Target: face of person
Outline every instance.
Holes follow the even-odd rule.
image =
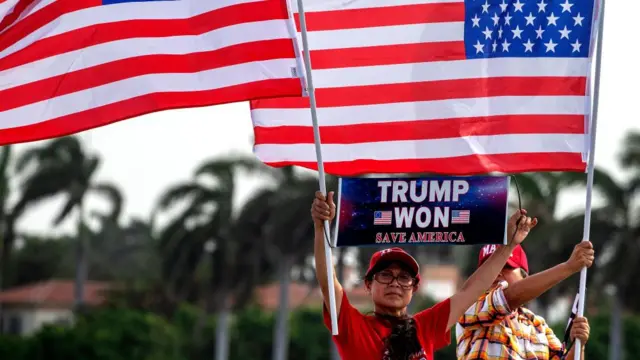
[[[404,310],[411,300],[414,291],[416,287],[416,282],[414,277],[397,263],[392,263],[387,267],[379,271],[373,276],[373,280],[367,283],[367,287],[371,294],[374,303],[378,312],[396,313]]]
[[[520,268],[514,268],[509,266],[505,266],[494,282],[494,285],[502,281],[506,281],[510,285],[511,285],[523,279],[523,276]]]

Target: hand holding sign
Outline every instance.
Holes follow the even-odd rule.
[[[527,212],[524,208],[515,212],[510,218],[508,222],[508,245],[515,246],[522,243],[528,235],[531,229],[535,227],[538,222],[537,218],[533,218],[526,216]]]
[[[328,196],[326,198],[319,190],[315,194],[315,198],[312,204],[311,211],[312,218],[314,222],[315,229],[323,229],[323,223],[325,220],[329,221],[333,220],[336,214],[336,206],[333,199],[334,193],[333,191],[328,192]]]

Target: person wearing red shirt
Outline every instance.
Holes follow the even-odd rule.
[[[450,343],[450,330],[464,313],[492,284],[505,265],[514,248],[526,238],[531,228],[536,227],[537,219],[526,216],[526,210],[513,213],[508,222],[508,244],[495,251],[469,278],[456,294],[428,309],[423,310],[412,316],[407,313],[407,307],[420,282],[419,266],[416,260],[400,248],[390,248],[379,251],[372,256],[365,278],[365,286],[373,301],[374,311],[372,315],[364,315],[351,305],[340,283],[334,278],[339,334],[332,337],[343,360],[432,360],[434,352]],[[316,274],[324,299],[324,323],[331,331],[331,322],[327,309],[329,305],[329,296],[324,247],[325,236],[323,222],[334,220],[336,208],[331,191],[326,198],[321,192],[316,192],[311,211],[315,230],[314,249]]]

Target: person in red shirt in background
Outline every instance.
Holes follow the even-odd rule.
[[[414,258],[400,248],[385,249],[374,254],[365,275],[365,286],[372,299],[374,307],[374,314],[370,316],[361,313],[351,305],[340,283],[334,278],[339,334],[332,338],[343,360],[433,360],[433,352],[450,344],[450,329],[464,313],[492,284],[507,262],[514,248],[526,238],[530,230],[537,225],[537,220],[526,216],[526,210],[517,211],[510,217],[507,228],[508,236],[508,245],[500,247],[469,278],[455,295],[439,303],[412,316],[407,313],[407,306],[418,287],[420,279],[419,265]],[[324,323],[331,330],[331,321],[327,310],[329,303],[324,244],[325,238],[323,220],[334,220],[336,208],[331,191],[326,198],[321,192],[316,192],[311,211],[315,229],[314,247],[316,275],[324,297]]]

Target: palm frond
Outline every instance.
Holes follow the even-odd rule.
[[[9,166],[11,159],[12,152],[11,150],[11,146],[5,146],[0,148],[0,208],[0,212],[5,211],[5,202],[7,201],[9,194]]]
[[[517,175],[513,175],[518,184],[518,188],[520,191],[521,196],[525,199],[532,199],[537,200],[544,199],[545,195],[540,187],[539,181],[538,183],[532,174],[519,174]],[[513,187],[515,188],[515,182],[512,182]]]
[[[41,167],[21,184],[22,191],[21,196],[16,204],[13,211],[17,215],[22,214],[28,205],[64,193],[68,193],[68,186],[73,180],[73,176],[65,167],[53,165]]]
[[[188,182],[184,183],[175,185],[169,189],[163,194],[158,202],[157,209],[165,210],[173,206],[177,203],[183,201],[189,200],[199,196],[209,191],[202,185],[196,182]]]
[[[34,147],[28,149],[24,151],[17,157],[15,165],[15,169],[18,174],[23,173],[29,166],[33,166],[34,163],[38,163],[42,157],[42,149],[39,147]]]
[[[596,167],[594,170],[594,188],[603,194],[609,203],[614,204],[619,204],[623,205],[626,204],[626,198],[625,191],[622,186],[615,181],[607,172],[600,168]],[[566,187],[568,186],[581,185],[586,184],[587,177],[586,174],[573,172],[567,172],[562,174],[562,185]]]
[[[248,157],[243,155],[232,155],[225,158],[209,160],[199,166],[195,172],[196,177],[204,175],[209,175],[218,178],[232,177],[236,172],[241,171],[250,174],[258,174],[275,175],[275,171],[261,162],[252,157]]]
[[[75,207],[80,205],[82,201],[82,196],[75,195],[70,195],[67,199],[62,209],[58,215],[54,218],[53,223],[54,226],[58,226],[63,221],[64,221],[71,212]]]
[[[107,216],[109,218],[116,222],[120,216],[123,206],[124,198],[120,189],[113,184],[102,183],[100,184],[92,185],[89,189],[103,196],[107,199],[111,207],[111,210]]]
[[[81,178],[85,183],[89,184],[96,172],[100,164],[101,160],[98,156],[91,156],[84,159],[85,161],[81,163],[82,165],[82,174]]]
[[[620,161],[622,166],[627,169],[633,169],[637,172],[640,171],[640,132],[633,131],[628,133],[625,138],[622,152],[620,155]]]

